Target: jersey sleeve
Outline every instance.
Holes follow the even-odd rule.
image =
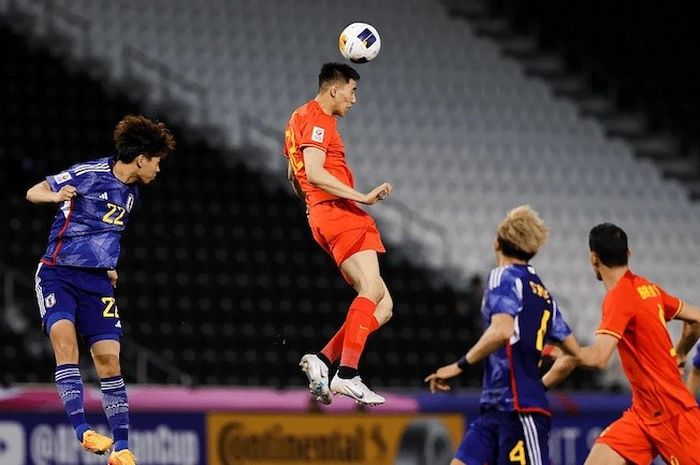
[[[487,291],[486,299],[486,303],[491,310],[492,314],[504,313],[515,317],[522,309],[523,292],[522,287],[522,279],[505,275],[501,279],[500,283],[495,287]]]
[[[317,117],[304,121],[301,125],[301,136],[298,142],[299,147],[302,149],[306,147],[315,147],[325,152],[327,151],[334,133],[333,129],[334,121],[331,117]]]
[[[608,334],[621,339],[628,324],[633,316],[632,307],[630,303],[634,301],[634,296],[625,299],[624,292],[617,291],[609,293],[606,297],[603,303],[601,322],[595,334]]]
[[[549,341],[560,342],[564,341],[572,332],[569,326],[566,322],[556,302],[553,299],[552,320],[551,327],[547,338]]]
[[[77,176],[72,167],[54,175],[47,176],[46,180],[50,187],[52,191],[56,192],[65,186],[69,185],[78,188],[79,184]]]
[[[664,312],[665,321],[669,321],[675,318],[682,309],[683,307],[683,301],[680,299],[668,293],[662,288],[657,286],[658,291],[661,295]]]

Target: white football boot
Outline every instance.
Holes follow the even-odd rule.
[[[368,388],[362,381],[359,375],[349,379],[340,378],[336,374],[331,383],[331,391],[335,394],[339,394],[344,395],[353,399],[357,402],[363,404],[370,406],[376,406],[384,403],[385,399]]]
[[[306,354],[301,359],[299,365],[308,378],[309,384],[309,390],[312,395],[319,402],[328,406],[332,402],[331,393],[329,387],[329,383],[328,368],[324,362],[315,354]]]

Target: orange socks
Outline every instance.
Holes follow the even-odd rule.
[[[351,304],[345,323],[341,329],[331,341],[339,336],[344,327],[344,336],[342,344],[342,351],[340,365],[342,367],[348,367],[356,370],[367,339],[368,335],[378,328],[379,324],[373,314],[378,304],[371,300],[361,296],[357,296]]]
[[[344,323],[341,327],[322,350],[321,349],[321,353],[325,356],[331,364],[338,360],[341,356],[347,323]]]

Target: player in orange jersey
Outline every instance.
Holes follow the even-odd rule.
[[[632,405],[622,416],[600,434],[584,465],[649,465],[658,454],[671,465],[699,465],[700,457],[696,447],[700,442],[700,411],[694,397],[684,385],[678,366],[683,364],[687,355],[698,338],[700,325],[700,309],[666,293],[661,287],[631,272],[628,266],[629,253],[626,233],[616,225],[604,223],[590,230],[589,241],[591,263],[597,279],[602,281],[607,291],[602,308],[602,317],[593,345],[581,348],[578,358],[581,365],[601,369],[606,368],[613,352],[617,346],[623,368],[632,388]],[[675,349],[665,324],[673,319],[683,320],[686,327]]]
[[[358,374],[358,363],[368,336],[391,318],[393,302],[380,273],[377,254],[386,252],[374,220],[356,204],[373,205],[390,195],[393,189],[389,183],[382,183],[366,194],[355,190],[353,176],[346,161],[344,144],[336,127],[336,118],[345,116],[356,102],[356,89],[360,76],[351,66],[338,63],[325,63],[319,75],[319,90],[317,96],[293,112],[285,130],[284,154],[288,159],[288,177],[295,191],[307,203],[308,219],[313,237],[322,248],[332,256],[345,278],[358,294],[351,304],[344,324],[320,352],[305,354],[299,365],[308,377],[311,394],[325,405],[331,402],[331,392],[348,396],[363,404],[376,405],[384,402],[384,398],[370,390],[362,381]],[[329,384],[329,368],[339,359],[339,369]]]

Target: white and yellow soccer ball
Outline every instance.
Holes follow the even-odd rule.
[[[354,63],[365,63],[375,58],[379,53],[381,46],[381,39],[376,29],[367,23],[355,22],[346,27],[341,33],[339,37],[339,49],[341,54],[347,59]]]

